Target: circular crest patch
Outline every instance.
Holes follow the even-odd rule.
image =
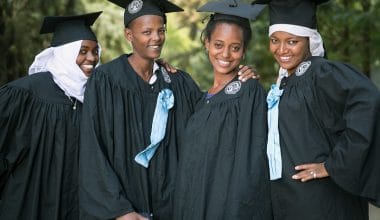
[[[142,9],[143,5],[143,1],[141,0],[133,0],[128,6],[128,11],[130,14],[134,14],[138,12]]]
[[[302,62],[298,67],[296,71],[296,76],[300,76],[304,74],[307,71],[311,64],[311,61],[305,61],[307,62]]]
[[[225,94],[235,94],[240,91],[241,87],[241,82],[239,81],[234,81],[232,82],[226,86],[225,90]]]

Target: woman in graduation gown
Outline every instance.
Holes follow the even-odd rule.
[[[174,219],[179,220],[250,219],[264,220],[272,218],[271,212],[269,174],[265,149],[267,133],[265,91],[257,80],[250,80],[242,84],[237,79],[237,67],[242,60],[247,49],[251,34],[249,19],[254,19],[265,6],[261,5],[250,6],[250,4],[238,2],[219,1],[206,4],[197,10],[203,12],[215,12],[210,17],[207,25],[202,34],[202,41],[207,51],[210,62],[213,67],[214,79],[214,84],[203,96],[197,104],[186,126],[185,134],[180,143],[181,148],[177,183],[175,191],[175,198]]]
[[[372,82],[363,74],[346,64],[325,59],[322,39],[316,28],[315,10],[319,1],[294,0],[290,1],[273,0],[269,3],[270,15],[269,40],[270,49],[280,68],[277,84],[273,85],[268,95],[268,121],[269,131],[267,148],[271,175],[271,187],[274,218],[283,220],[308,219],[332,219],[359,220],[368,219],[368,201],[380,206],[380,179],[378,172],[380,165],[380,92]]]
[[[99,48],[96,37],[90,28],[101,12],[80,15],[55,17],[45,17],[40,33],[54,33],[51,46],[36,56],[35,60],[29,69],[29,76],[16,80],[5,85],[0,88],[0,209],[0,220],[20,220],[24,219],[47,220],[67,220],[79,218],[78,199],[78,164],[80,123],[84,89],[84,85],[93,68],[99,63]]]
[[[82,219],[155,219],[170,220],[172,211],[172,194],[177,163],[177,138],[184,126],[185,120],[193,108],[193,104],[200,96],[199,88],[187,73],[178,70],[176,74],[169,75],[164,68],[154,61],[159,57],[165,41],[166,23],[165,13],[183,11],[179,7],[168,1],[135,0],[131,1],[120,0],[110,1],[125,9],[124,17],[125,37],[131,44],[134,51],[130,54],[124,54],[96,69],[88,82],[85,95],[81,140],[80,165],[80,203],[83,210]]]

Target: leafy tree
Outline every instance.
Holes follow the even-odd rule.
[[[0,84],[2,84],[26,75],[28,66],[32,63],[35,55],[44,48],[48,46],[50,42],[48,36],[40,36],[39,32],[43,16],[47,15],[64,14],[68,14],[73,13],[77,5],[75,0],[58,0],[54,1],[50,0],[1,0],[0,15],[0,49],[1,53],[0,66]]]

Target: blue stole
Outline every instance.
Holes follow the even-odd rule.
[[[150,139],[151,143],[142,151],[138,153],[135,157],[135,161],[146,168],[149,166],[149,162],[155,153],[160,143],[165,136],[167,120],[169,111],[174,105],[174,97],[173,92],[169,89],[163,89],[158,95],[154,114],[152,124]]]

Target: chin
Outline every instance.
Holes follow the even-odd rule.
[[[160,52],[154,53],[153,53],[148,57],[151,57],[153,59],[158,59],[161,55],[161,50]]]

